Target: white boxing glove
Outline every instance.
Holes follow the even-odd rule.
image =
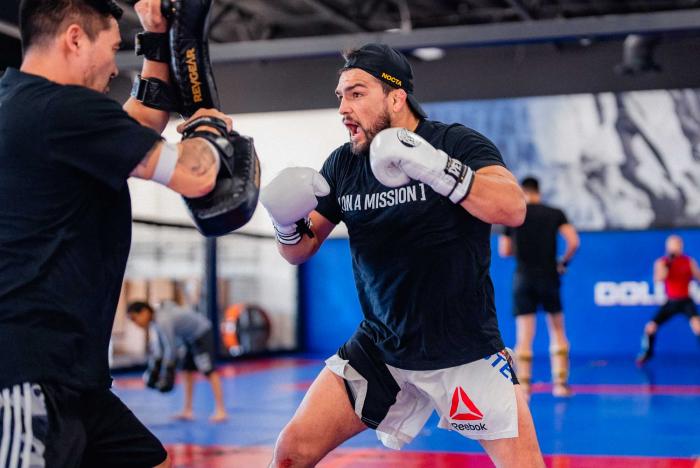
[[[272,220],[279,242],[286,245],[293,245],[299,243],[304,232],[313,237],[308,216],[316,207],[318,203],[316,196],[327,196],[330,192],[330,187],[322,175],[312,168],[302,167],[292,167],[284,169],[267,185],[261,189],[259,198],[261,203],[267,210]]]
[[[457,159],[451,158],[443,151],[437,149],[417,134],[404,128],[388,128],[378,133],[374,138],[370,146],[370,163],[373,174],[380,183],[389,187],[395,187],[407,184],[412,179],[426,183],[436,192],[447,197],[454,203],[460,203],[469,193],[474,177],[474,171]]]

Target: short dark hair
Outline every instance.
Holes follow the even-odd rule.
[[[153,314],[153,309],[148,302],[140,301],[134,301],[129,304],[127,308],[127,314],[141,313],[144,309],[149,311]]]
[[[531,176],[528,176],[521,181],[521,185],[523,189],[523,190],[527,190],[532,192],[539,193],[539,183],[537,179]]]
[[[342,52],[342,56],[346,62],[351,59],[355,57],[360,53],[360,49],[347,49]],[[374,77],[380,84],[385,95],[388,95],[392,91],[398,89],[379,79]],[[338,75],[340,75],[346,71],[347,71],[356,67],[350,67],[342,66],[338,71]]]
[[[55,36],[60,32],[61,26],[76,23],[80,25],[90,39],[94,40],[101,31],[109,28],[109,21],[111,17],[117,20],[121,18],[123,11],[113,0],[22,0],[19,12],[19,22],[22,46],[25,51],[34,45],[42,43]]]

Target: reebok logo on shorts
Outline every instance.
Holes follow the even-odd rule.
[[[456,420],[479,420],[483,419],[483,414],[470,399],[462,387],[456,387],[453,394],[450,412],[450,418]]]
[[[450,418],[454,420],[463,421],[477,421],[483,419],[483,414],[470,399],[462,387],[456,387],[453,393],[451,409],[450,410]],[[456,423],[454,422],[450,425],[457,430],[461,430],[482,431],[487,430],[485,423]]]

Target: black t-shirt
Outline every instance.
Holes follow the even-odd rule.
[[[389,188],[379,183],[372,173],[368,155],[352,155],[349,143],[335,150],[324,163],[321,173],[329,183],[332,192],[319,200],[317,211],[333,223],[344,221],[348,228],[354,276],[364,318],[359,329],[376,344],[388,364],[404,369],[423,370],[450,367],[480,359],[503,348],[495,312],[493,285],[489,274],[490,258],[490,225],[479,220],[426,185],[415,181],[403,187]],[[422,121],[415,132],[437,148],[466,163],[475,170],[492,165],[504,165],[501,154],[487,138],[461,125],[448,125],[433,121]]]
[[[569,222],[562,210],[539,203],[527,205],[527,211],[525,221],[519,228],[505,228],[504,234],[512,238],[514,252],[517,262],[517,271],[527,275],[553,277],[558,276],[556,265],[557,237],[558,229]]]
[[[55,382],[79,389],[108,388],[111,382],[108,365],[108,345],[131,240],[131,208],[127,180],[130,173],[160,138],[156,132],[140,125],[125,113],[119,104],[103,95],[83,87],[59,85],[40,77],[9,69],[0,81],[0,388],[26,381]]]

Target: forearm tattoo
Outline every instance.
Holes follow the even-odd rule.
[[[216,156],[212,151],[211,145],[205,140],[198,138],[187,139],[182,142],[181,154],[177,164],[194,176],[199,176],[203,175],[213,167],[216,163]]]

